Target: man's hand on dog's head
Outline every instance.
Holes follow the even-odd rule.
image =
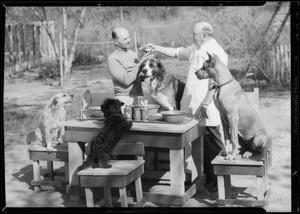
[[[140,47],[140,51],[141,50],[146,53],[153,53],[151,52],[155,51],[155,45],[154,45],[150,43],[146,43],[148,44],[144,44]]]
[[[154,55],[150,53],[146,53],[148,54],[143,55],[140,61],[140,65],[141,64],[145,61],[154,57]]]

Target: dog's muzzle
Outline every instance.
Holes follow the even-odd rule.
[[[199,80],[206,79],[208,78],[208,74],[206,73],[207,72],[201,69],[200,69],[196,71],[195,74]]]
[[[148,71],[147,69],[143,69],[140,76],[141,76],[145,79],[151,77],[151,75],[147,75]]]
[[[69,98],[65,103],[66,104],[72,103],[73,101],[73,95],[70,95]]]

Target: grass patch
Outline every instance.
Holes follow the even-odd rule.
[[[17,132],[24,136],[26,132],[27,132],[34,129],[37,125],[36,121],[38,120],[38,115],[33,112],[25,111],[20,109],[18,110],[4,111],[4,128],[5,132],[9,133],[13,133]]]

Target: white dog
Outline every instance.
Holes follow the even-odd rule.
[[[41,115],[41,119],[39,122],[38,128],[36,128],[35,132],[37,143],[46,147],[49,152],[57,150],[53,147],[59,144],[63,143],[64,128],[61,124],[66,118],[66,114],[65,105],[72,102],[73,95],[68,95],[64,93],[60,93],[52,97],[50,101],[46,105],[43,110]]]

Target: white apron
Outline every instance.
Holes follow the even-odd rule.
[[[195,74],[195,71],[199,70],[203,66],[203,62],[208,58],[206,51],[207,51],[207,45],[203,45],[198,51],[195,47],[195,50],[191,52],[189,59],[190,59],[190,66],[186,84],[185,88],[181,102],[181,110],[187,111],[187,115],[194,116],[196,112],[206,95],[209,87],[209,82],[212,80],[207,79],[199,80]],[[218,126],[221,122],[219,112],[215,106],[213,100],[209,105],[207,109],[208,119],[204,119],[206,126]],[[215,48],[210,48],[213,50],[208,53],[214,52],[213,49]],[[227,65],[227,59],[226,62]]]

